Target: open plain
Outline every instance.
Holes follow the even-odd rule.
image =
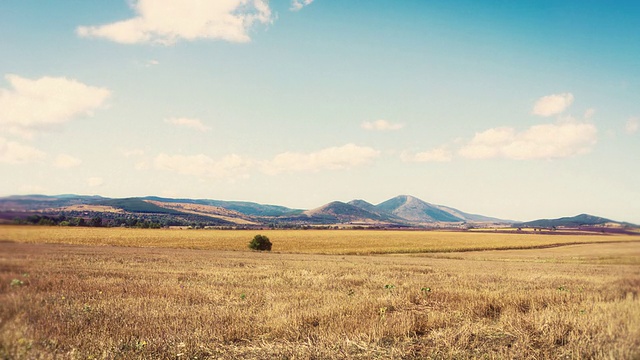
[[[328,231],[265,231],[273,243],[272,253],[248,251],[247,245],[254,231],[95,229],[35,227],[1,227],[0,238],[0,359],[123,359],[136,358],[183,359],[288,358],[307,359],[365,358],[428,359],[516,358],[527,359],[561,358],[634,359],[640,355],[640,236],[587,235],[479,234],[456,232]]]

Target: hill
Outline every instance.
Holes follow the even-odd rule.
[[[149,196],[141,199],[170,203],[186,203],[204,205],[219,207],[237,212],[248,216],[271,217],[281,216],[301,213],[302,210],[288,208],[283,206],[273,205],[268,205],[251,202],[237,201],[228,201],[205,199],[179,199],[165,198],[153,196]]]
[[[414,197],[406,195],[400,195],[377,205],[376,208],[380,211],[391,214],[411,222],[423,223],[444,222],[456,223],[468,221],[462,216],[455,216],[451,211],[446,211],[440,207],[423,201]]]
[[[603,226],[608,224],[612,225],[616,224],[620,226],[629,225],[608,219],[587,214],[582,214],[572,217],[565,217],[554,219],[541,219],[532,221],[512,224],[515,227],[528,227],[551,228],[555,227],[576,228],[584,226]]]
[[[487,216],[467,213],[448,206],[432,204],[408,195],[400,195],[375,205],[360,199],[347,202],[335,201],[310,210],[294,209],[282,206],[242,201],[228,201],[208,199],[176,199],[152,196],[124,198],[114,198],[67,194],[55,196],[35,195],[0,197],[0,222],[26,221],[32,223],[55,224],[61,222],[80,224],[91,220],[103,226],[179,226],[269,227],[291,227],[329,225],[359,225],[373,227],[447,227],[465,228],[471,226],[513,225],[519,227],[556,228],[580,228],[586,231],[590,227],[607,229],[637,227],[633,225],[587,214],[555,219],[543,219],[519,223]]]
[[[328,224],[333,223],[351,223],[355,222],[364,223],[380,223],[385,222],[388,218],[354,205],[338,201],[334,201],[318,208],[306,211],[302,214],[309,218],[312,222]]]

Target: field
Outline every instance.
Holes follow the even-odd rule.
[[[411,359],[486,358],[557,359],[637,359],[640,355],[640,236],[574,236],[519,234],[479,234],[436,232],[338,231],[263,231],[274,243],[273,253],[247,252],[246,245],[255,232],[199,230],[155,230],[1,227],[0,236],[0,294],[0,358],[17,359],[197,359],[289,359],[380,358]]]
[[[178,248],[212,250],[246,251],[249,240],[257,233],[263,234],[274,240],[273,251],[287,253],[349,255],[409,253],[433,253],[480,250],[541,248],[559,245],[589,243],[640,241],[640,236],[591,234],[587,235],[563,235],[515,233],[511,234],[483,232],[484,233],[440,231],[333,230],[329,231],[311,230],[205,230],[155,229],[151,231],[144,229],[22,226],[2,226],[0,230],[0,239],[29,243],[52,243],[82,245],[106,245],[131,247]]]

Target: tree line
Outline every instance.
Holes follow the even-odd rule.
[[[68,217],[64,215],[56,216],[39,215],[31,215],[25,218],[14,218],[14,224],[23,225],[56,226],[89,227],[118,227],[141,228],[161,228],[167,226],[172,226],[172,224],[153,221],[154,220],[127,217],[103,218],[99,216],[94,216],[89,218],[79,217]]]

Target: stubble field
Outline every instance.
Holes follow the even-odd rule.
[[[504,249],[516,249],[539,248],[570,244],[640,241],[640,235],[607,235],[603,234],[575,235],[554,235],[550,234],[471,232],[437,231],[348,230],[222,230],[152,229],[110,228],[19,226],[2,226],[0,230],[0,239],[28,243],[72,244],[77,245],[105,245],[131,247],[176,248],[207,250],[246,251],[249,240],[257,233],[263,234],[274,240],[272,252],[308,254],[357,255],[384,254],[432,253]]]
[[[538,235],[497,234],[497,240],[463,233],[411,232],[408,240],[393,232],[308,231],[266,232],[274,244],[274,253],[249,252],[245,247],[254,232],[228,232],[230,248],[220,248],[212,231],[177,231],[139,230],[137,240],[127,244],[124,229],[75,229],[88,231],[58,235],[55,227],[48,238],[42,228],[0,228],[0,279],[0,358],[19,359],[128,358],[169,359],[230,359],[241,358],[272,359],[395,358],[399,359],[446,358],[560,358],[633,359],[640,356],[640,244],[637,237],[586,236],[540,239]],[[456,249],[503,248],[556,244],[564,241],[582,244],[547,248],[451,252]],[[410,248],[404,254],[391,254],[397,246]],[[328,254],[311,254],[317,247]],[[322,241],[328,241],[326,249],[319,246]]]

